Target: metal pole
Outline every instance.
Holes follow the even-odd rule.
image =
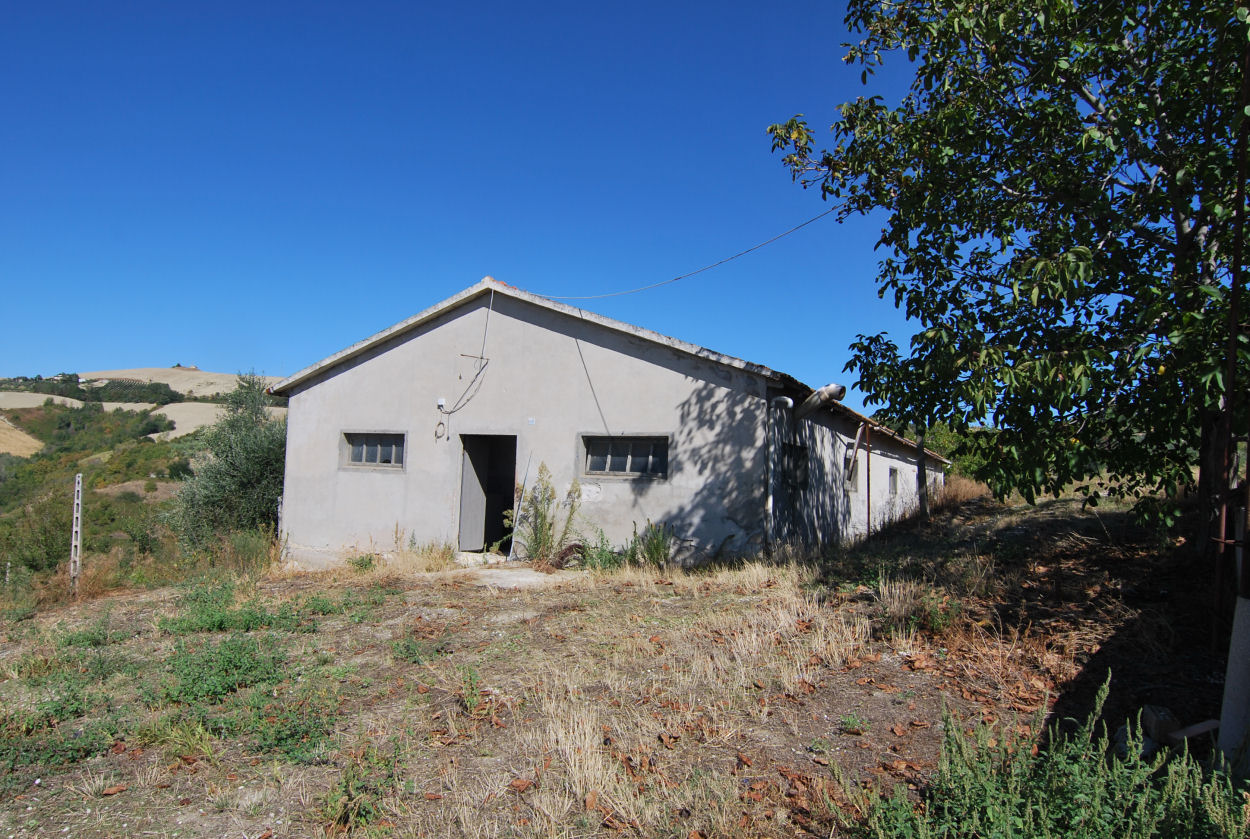
[[[78,590],[78,581],[81,569],[82,502],[82,474],[78,473],[75,478],[70,556],[70,586],[72,595],[77,596]]]
[[[872,503],[871,460],[872,449],[871,440],[871,426],[867,426],[865,435],[866,451],[866,459],[865,463],[866,477],[867,526],[866,535],[871,537],[872,531]]]

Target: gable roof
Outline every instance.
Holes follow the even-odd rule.
[[[445,313],[482,296],[498,294],[576,319],[592,323],[609,330],[645,340],[672,350],[733,369],[750,373],[781,386],[797,390],[804,399],[813,392],[813,388],[787,374],[776,371],[768,367],[727,355],[646,329],[540,296],[503,283],[488,276],[472,286],[404,320],[295,373],[270,387],[268,392],[282,396],[311,379],[369,351],[387,341],[417,329]],[[890,437],[913,447],[916,443],[897,434],[868,417],[838,402],[825,406],[828,410],[869,425]],[[950,461],[926,449],[929,456],[947,465]]]

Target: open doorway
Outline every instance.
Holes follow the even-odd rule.
[[[500,551],[507,552],[510,548],[510,532],[504,525],[504,514],[514,505],[516,458],[516,437],[509,435],[461,435],[463,449],[459,536],[459,551],[483,551],[498,543]]]

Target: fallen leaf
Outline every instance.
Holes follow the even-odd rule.
[[[598,801],[598,795],[597,791],[593,790],[586,794],[584,803],[586,811],[592,811],[597,809]]]
[[[904,726],[900,724],[896,724],[890,727],[890,731],[896,736],[901,737],[906,734],[908,729]]]
[[[104,788],[100,794],[103,796],[111,796],[127,790],[129,785],[122,783]]]
[[[908,724],[915,728],[919,728],[921,729],[930,727],[931,723],[927,721],[921,720],[913,720]]]
[[[518,793],[523,793],[527,791],[536,784],[532,779],[522,778],[519,777],[512,780],[509,785],[511,789],[512,789]]]
[[[429,687],[423,684],[418,684],[416,689],[419,694],[425,694],[429,693],[430,689]]]
[[[752,760],[742,752],[738,752],[736,756],[739,767],[752,767]]]
[[[811,758],[814,763],[823,766],[828,766],[830,762],[827,758],[821,755],[815,755]]]
[[[425,800],[431,801],[440,800],[444,797],[440,794],[432,792],[428,792],[424,794]]]

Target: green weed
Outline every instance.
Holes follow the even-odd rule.
[[[1140,726],[1132,726],[1126,757],[1110,755],[1105,728],[1096,734],[1096,723],[1109,687],[1104,684],[1092,714],[1074,735],[1051,728],[1048,746],[1034,755],[1029,741],[1004,735],[990,726],[980,725],[973,740],[965,737],[958,722],[947,716],[942,756],[923,811],[916,810],[900,784],[892,798],[870,802],[867,819],[858,828],[860,835],[875,837],[946,837],[953,839],[995,836],[1104,838],[1123,837],[1244,837],[1250,825],[1245,807],[1245,787],[1203,767],[1187,752],[1142,758]]]
[[[110,617],[106,614],[82,629],[65,633],[58,640],[58,645],[64,647],[74,647],[97,648],[111,644],[126,638],[125,633],[110,631]]]
[[[583,567],[594,570],[610,570],[620,567],[624,562],[623,553],[614,549],[602,529],[598,529],[596,538],[593,543],[588,542],[584,544],[581,559]]]
[[[234,607],[235,591],[233,583],[224,581],[214,584],[203,584],[190,588],[181,600],[181,614],[175,617],[162,619],[159,623],[161,629],[172,634],[184,634],[200,632],[248,632],[260,629],[273,629],[291,632],[313,629],[301,623],[300,616],[289,603],[284,603],[275,611],[271,611],[258,600],[250,600],[238,607]]]
[[[324,751],[325,745],[336,724],[339,698],[335,690],[326,686],[304,689],[296,695],[276,698],[268,692],[256,691],[249,697],[246,716],[233,729],[236,733],[248,736],[255,750],[280,754],[290,760],[302,763],[313,763]]]
[[[858,735],[862,734],[869,730],[870,724],[866,719],[854,713],[847,713],[840,717],[838,723],[838,729],[842,734]]]
[[[323,809],[323,815],[334,832],[348,832],[367,827],[381,820],[384,813],[384,799],[395,792],[398,786],[398,766],[400,755],[398,746],[394,745],[391,756],[386,755],[370,743],[361,751],[352,755],[350,760],[327,795]]]
[[[392,651],[396,658],[414,664],[421,665],[433,660],[446,649],[446,641],[442,639],[419,639],[410,636],[406,636],[391,642]]]
[[[285,656],[272,635],[264,639],[243,635],[233,635],[217,643],[208,643],[194,648],[179,640],[167,663],[174,679],[174,683],[166,688],[165,699],[188,704],[202,702],[220,702],[225,696],[242,688],[261,683],[276,683],[282,680],[282,667],[285,662]]]
[[[362,553],[347,558],[347,564],[357,572],[366,572],[375,568],[381,561],[379,555],[372,553]]]
[[[648,520],[643,530],[639,532],[635,523],[633,536],[624,553],[624,559],[627,564],[641,567],[664,568],[672,556],[677,541],[672,529],[661,523],[657,525]]]

